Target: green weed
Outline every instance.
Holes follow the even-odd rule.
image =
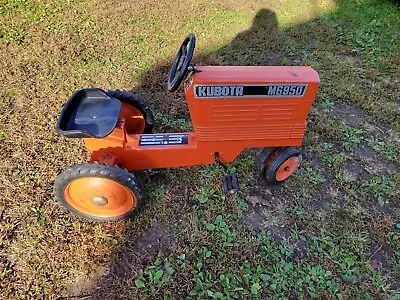
[[[343,125],[340,129],[341,132],[343,136],[343,145],[345,149],[350,150],[352,149],[361,143],[362,139],[362,135],[364,132],[364,130],[360,128],[356,128]]]
[[[86,33],[94,27],[94,22],[90,17],[88,18],[78,25],[77,30],[78,35],[81,36],[85,35]]]
[[[199,203],[203,204],[209,201],[209,200],[217,198],[217,196],[216,191],[212,188],[206,187],[202,187],[200,191],[200,192],[195,194],[194,197]]]
[[[171,275],[173,275],[175,271],[169,259],[157,259],[154,263],[154,265],[150,266],[144,270],[139,271],[140,278],[136,279],[135,283],[136,287],[141,288],[146,288],[149,293],[153,294],[172,281]]]
[[[323,157],[324,163],[330,168],[337,170],[347,161],[347,158],[345,154],[343,153],[339,153],[335,154],[329,154]]]
[[[227,247],[234,246],[235,237],[235,233],[230,230],[229,226],[222,215],[218,215],[213,223],[207,223],[204,219],[203,222],[205,226],[208,231],[217,232],[220,234],[221,242],[222,240],[222,245],[223,247]]]
[[[368,145],[373,148],[376,152],[385,157],[389,160],[394,161],[398,156],[398,148],[395,144],[390,142],[391,141],[383,141],[375,137],[371,137],[367,139]]]
[[[308,184],[313,186],[326,182],[326,179],[314,169],[313,170],[312,166],[306,163],[305,162],[300,170],[301,177],[302,175]]]
[[[200,167],[202,168],[198,171],[198,175],[199,181],[204,183],[209,184],[214,180],[217,179],[221,179],[224,175],[224,170],[221,168],[217,166],[213,165],[206,165]]]
[[[165,193],[165,189],[162,187],[153,187],[149,193],[149,195],[148,195],[151,202],[158,202],[164,197]]]
[[[34,215],[34,221],[35,223],[40,222],[38,223],[43,223],[47,220],[46,219],[43,215],[43,209],[41,208],[31,208],[31,211]]]
[[[389,178],[385,176],[374,176],[373,178],[362,183],[362,188],[361,193],[366,196],[375,200],[382,206],[396,199],[400,196],[400,190],[395,188],[395,182]]]
[[[329,111],[328,112],[332,111],[335,108],[335,104],[333,100],[332,102],[332,100],[328,98],[324,98],[322,101],[322,104],[325,110]]]
[[[15,99],[17,92],[14,90],[2,90],[4,91],[0,91],[0,109],[6,108],[8,105],[12,104]]]

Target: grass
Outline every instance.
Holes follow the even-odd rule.
[[[55,299],[59,297],[89,297],[103,299],[164,299],[311,298],[363,299],[387,298],[398,299],[400,291],[400,232],[395,226],[399,221],[400,178],[398,174],[400,141],[399,71],[400,12],[397,3],[380,0],[328,1],[250,1],[239,3],[227,0],[215,2],[186,0],[178,6],[167,2],[140,1],[115,3],[110,1],[0,0],[0,156],[0,292],[2,299]],[[280,187],[268,187],[254,168],[256,150],[245,150],[232,165],[238,172],[242,190],[234,195],[223,195],[221,181],[224,171],[218,166],[199,166],[187,168],[144,171],[138,174],[146,186],[148,202],[144,209],[131,220],[99,224],[75,218],[54,203],[51,191],[56,176],[68,166],[85,161],[88,155],[81,140],[65,139],[56,134],[54,128],[60,109],[73,91],[85,87],[131,90],[146,99],[154,110],[157,132],[191,130],[190,118],[182,93],[166,93],[166,80],[170,64],[181,39],[192,30],[198,38],[194,61],[199,64],[244,65],[310,65],[319,71],[321,86],[308,120],[308,127],[303,146],[304,164],[300,172]],[[248,195],[263,198],[262,205],[247,202]]]

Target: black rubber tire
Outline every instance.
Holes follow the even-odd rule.
[[[106,93],[111,97],[113,97],[119,100],[123,103],[126,103],[131,105],[137,108],[143,115],[145,122],[145,127],[142,133],[147,134],[152,133],[152,132],[154,125],[154,118],[153,113],[150,108],[147,102],[143,99],[129,92],[125,91],[119,91],[117,90],[115,91],[110,90]]]
[[[139,178],[138,178],[133,174],[129,173],[126,169],[119,168],[119,167],[106,164],[90,163],[75,165],[69,168],[59,175],[54,184],[53,193],[56,201],[74,215],[90,220],[101,221],[99,222],[108,221],[114,221],[129,218],[143,206],[145,201],[145,194],[143,185]],[[136,206],[134,207],[128,212],[122,215],[115,217],[100,217],[86,214],[76,209],[69,204],[65,198],[64,193],[67,186],[73,181],[80,178],[84,178],[87,177],[97,177],[110,179],[122,185],[131,191],[136,198]]]
[[[268,183],[273,185],[282,183],[292,176],[300,167],[302,162],[302,155],[300,150],[296,148],[292,147],[287,147],[280,151],[273,159],[265,169],[265,177]],[[277,181],[276,179],[276,175],[278,170],[284,162],[290,158],[295,156],[299,158],[299,163],[296,169],[289,177],[282,181]]]
[[[276,150],[280,148],[277,147],[271,147],[267,148],[263,148],[262,150],[257,156],[255,164],[256,169],[263,175],[265,174],[265,169],[266,163],[271,154]]]

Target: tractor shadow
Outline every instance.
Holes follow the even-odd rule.
[[[163,185],[167,189],[166,196],[160,197],[157,201],[166,201],[173,213],[174,219],[168,221],[167,225],[157,211],[151,209],[152,203],[148,204],[141,213],[145,216],[128,221],[123,243],[115,254],[113,260],[96,282],[90,289],[84,288],[74,290],[74,294],[84,294],[93,299],[131,299],[136,290],[135,281],[139,274],[139,270],[144,268],[161,253],[166,254],[170,253],[179,242],[179,236],[174,235],[171,224],[175,227],[186,224],[180,218],[184,211],[191,211],[187,187],[183,186],[177,179],[168,179],[163,171],[146,171],[139,174],[148,190]],[[317,49],[318,45],[330,36],[334,35],[326,23],[318,22],[318,18],[286,29],[279,29],[276,13],[267,9],[261,9],[255,16],[251,28],[239,34],[229,43],[215,53],[209,54],[195,53],[193,60],[197,65],[301,65],[305,64],[299,51],[307,51],[311,53],[318,51],[336,51],[336,49]],[[147,72],[142,78],[141,84],[132,88],[131,92],[141,96],[149,102],[155,113],[155,132],[177,131],[176,124],[168,120],[181,120],[190,124],[190,117],[184,96],[182,92],[171,93],[167,92],[167,81],[170,65],[161,65]],[[250,205],[248,211],[244,215],[244,222],[256,231],[265,228],[265,219],[275,214],[274,198],[282,204],[292,201],[285,196],[286,191],[279,188],[268,188],[261,178],[254,174],[250,174],[254,182],[249,184],[250,194],[266,198],[272,203],[268,206]],[[331,203],[327,203],[323,198],[314,199],[315,205],[310,204],[311,210],[329,214],[332,209]],[[278,237],[284,238],[289,233],[287,229],[275,232]],[[319,160],[310,154],[311,164],[321,165]],[[282,224],[278,221],[270,227],[282,228]],[[141,224],[141,219],[151,219],[145,224]],[[319,64],[318,70],[330,67]],[[142,235],[138,236],[131,233],[137,233],[140,227]],[[289,40],[291,45],[290,49],[284,46]],[[284,226],[288,225],[286,216],[281,217],[286,220]],[[308,32],[308,35],[298,33]],[[319,26],[317,31],[314,26]]]

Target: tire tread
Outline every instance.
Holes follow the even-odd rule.
[[[84,163],[86,164],[81,164],[70,167],[60,174],[55,181],[53,189],[53,194],[56,201],[59,204],[75,215],[86,219],[98,221],[113,221],[128,218],[141,208],[144,204],[145,194],[143,184],[138,177],[124,169],[112,165],[96,163]],[[76,179],[82,178],[84,177],[99,177],[111,179],[127,188],[136,196],[137,204],[135,208],[123,215],[115,217],[98,217],[85,214],[75,209],[66,200],[64,194],[65,189],[69,183]]]

